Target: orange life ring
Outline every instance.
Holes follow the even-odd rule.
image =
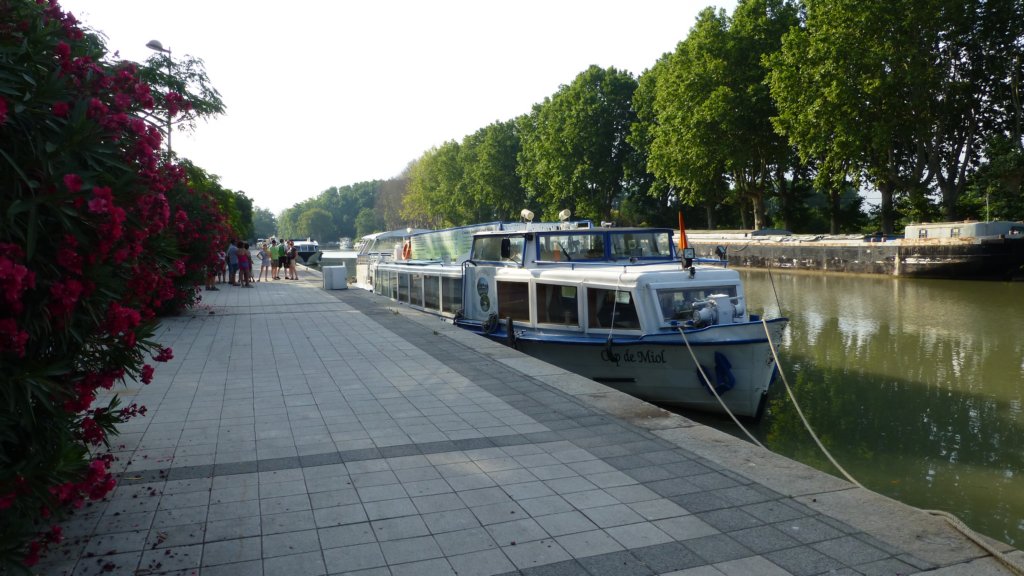
[[[411,260],[411,243],[407,241],[403,244],[402,256],[403,260]]]

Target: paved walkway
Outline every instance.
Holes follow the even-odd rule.
[[[121,396],[149,407],[149,414],[129,422],[115,442],[121,481],[109,501],[91,505],[64,525],[67,541],[39,566],[39,574],[334,575],[403,576],[512,574],[582,576],[669,574],[695,576],[850,574],[1003,574],[1001,566],[931,517],[742,442],[358,290],[323,291],[317,274],[305,271],[303,280],[260,283],[251,289],[226,287],[204,295],[204,307],[164,322],[157,339],[174,348],[175,360],[158,368],[153,384],[120,389]]]

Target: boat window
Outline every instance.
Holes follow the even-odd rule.
[[[398,301],[409,303],[410,281],[409,274],[398,274]]]
[[[539,259],[543,261],[562,261],[601,260],[606,259],[604,236],[600,234],[554,234],[550,235],[543,235],[538,238]]]
[[[1024,227],[1018,227],[1014,226],[1010,228],[1009,235],[1012,236],[1017,236],[1024,235]]]
[[[956,237],[960,237],[961,235],[961,228],[959,227],[952,227],[950,231],[950,236],[955,238]]]
[[[918,231],[918,237],[921,238],[927,238],[928,236],[928,230],[923,228]]]
[[[510,317],[515,321],[530,322],[529,305],[529,284],[525,282],[513,282],[497,281],[498,311],[499,318],[503,320]]]
[[[423,306],[423,274],[411,274],[410,301],[411,304],[417,306]]]
[[[472,259],[476,261],[498,261],[500,258],[500,238],[485,237],[483,238],[475,238],[473,244]]]
[[[669,322],[673,320],[688,320],[692,318],[694,303],[706,300],[713,295],[726,295],[732,297],[737,295],[736,286],[718,286],[689,289],[680,288],[662,289],[656,290],[661,311],[663,322]]]
[[[392,272],[388,272],[388,278],[387,282],[390,287],[391,294],[391,298],[397,300],[398,298],[398,281],[397,274]]]
[[[662,258],[671,256],[671,240],[669,232],[665,231],[653,232],[639,232],[617,233],[611,235],[612,253],[612,259],[641,258]]]
[[[449,313],[454,314],[460,311],[463,307],[462,294],[463,282],[462,278],[454,278],[444,277],[441,279],[442,285],[443,311]]]
[[[424,307],[431,310],[440,311],[440,278],[437,276],[424,276]]]
[[[589,288],[587,292],[588,304],[588,323],[591,328],[639,329],[640,325],[634,301],[630,292],[595,288]]]
[[[536,286],[537,314],[537,322],[575,326],[579,326],[578,310],[579,306],[577,296],[578,290],[577,286],[545,284],[539,283]]]

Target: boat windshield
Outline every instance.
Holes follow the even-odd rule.
[[[611,255],[613,259],[638,258],[671,258],[671,239],[668,231],[633,231],[629,232],[611,234]]]
[[[477,261],[521,263],[525,242],[525,238],[521,236],[480,236],[473,239],[473,259]],[[507,256],[502,257],[502,241],[509,241],[509,251]]]
[[[539,261],[562,261],[601,260],[606,259],[605,242],[604,235],[599,233],[595,234],[557,234],[543,235],[538,238]]]
[[[705,301],[712,296],[725,295],[731,297],[737,296],[736,286],[716,286],[714,287],[692,288],[674,288],[658,289],[657,293],[663,321],[682,320],[690,319],[693,314],[695,302]]]

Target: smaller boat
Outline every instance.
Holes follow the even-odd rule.
[[[687,231],[690,242],[699,255],[714,255],[727,260],[732,266],[883,275],[924,278],[978,280],[1006,280],[1024,276],[1024,222],[998,221],[964,221],[907,225],[904,236],[860,235],[799,235],[783,230],[727,231]]]
[[[425,229],[404,228],[395,230],[373,233],[362,237],[358,246],[355,270],[355,282],[357,286],[372,290],[376,267],[381,262],[390,260],[398,254],[404,242],[411,236],[430,231]]]
[[[492,223],[407,235],[399,255],[380,259],[372,270],[372,291],[396,301],[451,320],[455,325],[512,346],[535,357],[649,401],[705,411],[723,412],[722,403],[737,416],[757,417],[763,409],[768,389],[777,371],[768,338],[777,343],[788,320],[778,317],[762,323],[760,316],[749,314],[740,274],[715,263],[694,261],[691,252],[677,253],[671,229],[594,227],[588,223]]]
[[[321,251],[317,241],[308,238],[305,240],[293,240],[294,244],[296,248],[299,261],[304,264],[309,264],[312,257]]]

